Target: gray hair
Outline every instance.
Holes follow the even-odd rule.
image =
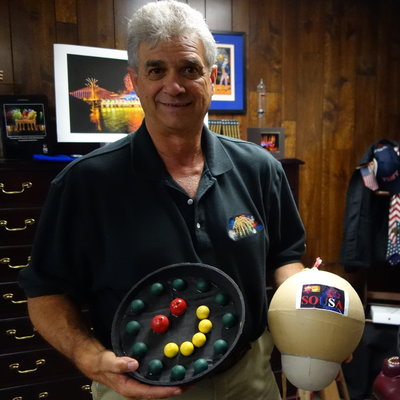
[[[144,42],[148,43],[155,48],[160,41],[169,40],[174,37],[180,37],[192,33],[196,34],[203,44],[205,51],[205,60],[208,68],[211,68],[215,62],[216,54],[216,46],[215,41],[201,13],[186,4],[172,0],[160,0],[162,1],[151,2],[145,5],[134,13],[128,25],[128,64],[137,71],[139,62],[138,57],[139,45]]]

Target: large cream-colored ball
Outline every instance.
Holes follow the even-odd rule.
[[[329,385],[335,378],[340,368],[340,364],[353,352],[361,339],[365,323],[365,317],[363,305],[358,295],[350,283],[341,277],[332,273],[312,268],[298,273],[287,279],[276,291],[270,303],[268,314],[269,327],[276,346],[282,355],[282,369],[288,380],[296,387],[307,390],[320,390]]]

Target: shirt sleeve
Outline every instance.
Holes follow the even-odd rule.
[[[40,218],[34,241],[30,266],[20,272],[19,283],[28,297],[33,297],[56,294],[67,294],[79,301],[82,297],[82,293],[85,293],[84,283],[87,279],[82,261],[82,255],[84,251],[84,227],[79,225],[79,213],[80,208],[75,195],[77,188],[66,179],[56,179],[52,183],[45,203]]]
[[[296,204],[293,195],[282,166],[277,163],[275,176],[270,183],[270,189],[271,195],[269,198],[270,204],[268,208],[269,209],[270,249],[268,259],[268,264],[275,268],[291,263],[300,262],[305,250],[305,230]]]

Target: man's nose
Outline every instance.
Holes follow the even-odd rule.
[[[175,96],[185,92],[185,86],[184,88],[182,77],[180,77],[178,73],[174,72],[170,72],[165,76],[164,81],[164,91],[170,95],[171,95]]]

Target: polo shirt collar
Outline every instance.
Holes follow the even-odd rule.
[[[143,120],[143,123],[137,131],[131,134],[131,159],[133,172],[151,179],[157,180],[164,179],[169,175],[154,145]],[[204,125],[202,136],[202,145],[205,152],[207,166],[211,174],[214,176],[220,175],[233,168],[233,164],[217,135],[213,133]]]

